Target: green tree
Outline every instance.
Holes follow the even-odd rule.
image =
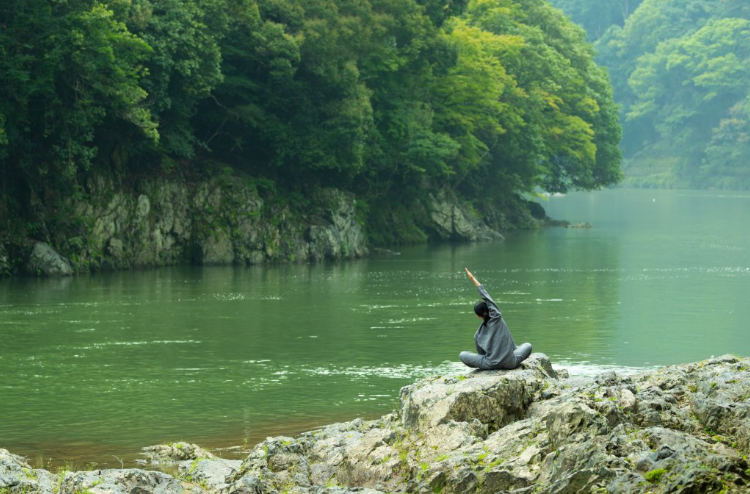
[[[629,81],[637,98],[627,116],[629,122],[649,129],[653,139],[646,144],[675,148],[681,157],[677,174],[689,179],[695,176],[695,170],[702,162],[705,150],[714,128],[735,104],[746,97],[750,50],[750,20],[730,19],[710,20],[700,29],[690,36],[666,41],[659,45],[654,53],[642,56]]]
[[[719,188],[736,188],[750,190],[750,134],[750,98],[745,100],[731,107],[728,114],[712,131],[711,139],[705,150],[705,157],[699,169],[696,182],[705,186]]]
[[[573,21],[581,26],[586,30],[588,39],[594,41],[602,37],[611,26],[622,26],[627,19],[637,8],[643,0],[550,0],[551,4],[565,12]]]
[[[147,102],[147,94],[139,83],[148,74],[143,62],[151,52],[149,45],[129,31],[104,4],[93,1],[48,2],[41,0],[10,1],[3,3],[0,38],[0,86],[3,90],[0,100],[0,115],[4,116],[4,128],[0,158],[5,173],[4,182],[19,185],[44,201],[54,199],[61,191],[75,183],[76,174],[89,168],[102,144],[102,127],[118,128],[155,142],[159,135]]]
[[[508,109],[501,114],[500,123],[506,131],[491,155],[489,168],[497,177],[488,183],[513,190],[532,191],[537,185],[552,191],[564,191],[571,187],[592,189],[616,183],[619,179],[619,125],[613,117],[615,108],[605,73],[595,65],[591,48],[585,43],[583,31],[575,26],[558,11],[542,1],[530,1],[517,4],[509,1],[477,1],[471,3],[467,14],[474,24],[498,35],[511,36],[520,41],[519,48],[505,51],[499,59],[514,82],[503,95]]]
[[[192,157],[198,144],[192,127],[191,120],[200,101],[209,96],[214,88],[222,81],[220,41],[226,34],[230,25],[231,0],[134,0],[126,2],[115,1],[115,5],[125,19],[130,31],[145,41],[154,50],[145,62],[148,72],[141,85],[148,94],[148,105],[159,127],[161,138],[158,152],[183,157]]]

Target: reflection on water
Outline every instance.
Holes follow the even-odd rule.
[[[741,324],[750,319],[747,296],[750,286],[750,228],[745,219],[750,207],[750,196],[724,197],[702,193],[615,190],[553,199],[546,205],[553,217],[592,223],[592,229],[556,229],[513,233],[504,242],[467,245],[420,246],[403,250],[402,255],[342,263],[238,268],[177,268],[51,280],[15,279],[0,282],[0,446],[25,455],[119,466],[113,455],[131,462],[140,447],[161,442],[184,440],[211,446],[249,445],[269,435],[297,432],[338,420],[378,416],[398,406],[399,388],[423,376],[463,372],[457,354],[473,347],[475,290],[461,270],[469,266],[500,305],[517,342],[528,341],[574,375],[594,375],[609,368],[628,373],[655,366],[694,360],[729,352],[750,354],[750,337]]]

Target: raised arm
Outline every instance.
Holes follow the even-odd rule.
[[[490,311],[490,317],[495,317],[501,315],[501,311],[494,301],[487,292],[483,285],[479,282],[467,268],[465,268],[466,273],[468,277],[474,284],[477,288],[481,297],[487,304]]]
[[[465,268],[466,273],[469,279],[473,282],[475,286],[479,287],[481,284],[473,275],[468,269],[469,268]]]

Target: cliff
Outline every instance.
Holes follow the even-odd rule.
[[[502,235],[488,226],[478,213],[452,193],[441,190],[411,202],[411,207],[391,210],[388,202],[367,204],[352,193],[333,188],[313,188],[307,193],[281,190],[271,181],[254,179],[225,167],[222,171],[195,180],[156,178],[143,179],[132,185],[116,184],[111,177],[100,175],[90,178],[82,192],[63,199],[53,208],[34,200],[35,222],[9,221],[12,232],[0,230],[0,275],[61,276],[100,271],[175,265],[244,265],[279,262],[309,262],[358,258],[368,254],[372,237],[387,238],[396,243],[436,240],[480,241],[503,239]],[[512,218],[528,227],[535,220],[522,208]],[[506,219],[497,227],[514,228],[514,223]],[[403,223],[402,232],[395,226]]]
[[[660,493],[749,492],[750,478],[747,455],[750,449],[750,359],[725,356],[696,363],[673,366],[631,377],[608,372],[591,379],[570,379],[564,371],[555,371],[544,354],[534,354],[518,369],[511,371],[478,371],[426,379],[401,389],[401,409],[377,420],[337,423],[296,437],[274,437],[256,445],[243,462],[221,459],[194,446],[182,443],[146,448],[151,465],[176,464],[180,472],[173,476],[161,472],[133,469],[52,473],[31,468],[20,458],[0,449],[0,492],[77,493],[183,492],[250,493],[324,493],[329,494],[394,492],[427,493]]]
[[[320,189],[296,206],[292,200],[264,200],[249,177],[220,174],[195,183],[184,180],[148,179],[129,189],[118,187],[111,181],[100,176],[89,181],[87,193],[67,200],[65,206],[74,221],[66,221],[64,229],[46,225],[38,238],[46,238],[47,243],[31,238],[0,241],[0,272],[44,276],[67,275],[86,272],[185,264],[216,265],[327,260],[357,258],[368,253],[363,227],[356,216],[356,200],[352,194],[333,189]]]

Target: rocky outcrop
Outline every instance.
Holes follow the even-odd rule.
[[[0,492],[39,493],[52,493],[57,486],[58,476],[42,469],[32,469],[22,457],[12,454],[4,449],[0,449]]]
[[[257,447],[222,492],[235,493],[252,484],[260,492],[286,491],[311,492],[324,485],[371,488],[383,492],[459,493],[530,492],[745,492],[750,484],[746,438],[750,418],[746,403],[750,390],[750,360],[725,357],[700,363],[673,367],[635,377],[606,373],[592,382],[578,383],[557,374],[543,355],[535,354],[519,370],[480,372],[424,380],[401,390],[402,410],[376,421],[342,423],[296,438],[272,438]]]
[[[12,267],[5,245],[0,241],[0,277],[10,275],[11,273]]]
[[[120,470],[102,470],[75,472],[65,472],[60,474],[59,494],[76,494],[85,492],[91,494],[127,494],[138,493],[161,494],[198,493],[203,492],[199,486],[185,485],[178,479],[166,473],[136,469],[124,469]]]
[[[184,442],[177,442],[168,444],[151,446],[143,448],[143,454],[146,458],[142,463],[161,464],[172,464],[180,461],[202,459],[216,459],[215,455],[204,449],[196,445]]]
[[[75,273],[69,260],[63,257],[49,245],[43,242],[34,242],[27,262],[25,268],[27,274],[46,277],[53,276],[69,276]]]
[[[441,189],[437,194],[429,196],[429,215],[432,222],[431,229],[436,237],[445,240],[466,240],[470,241],[489,240],[498,240],[504,238],[501,234],[487,226],[485,222],[480,219],[479,215],[460,203],[456,197]]]
[[[89,272],[176,265],[247,265],[274,262],[310,262],[359,258],[369,253],[364,227],[365,214],[370,221],[370,240],[374,243],[412,243],[433,240],[483,241],[503,239],[498,229],[539,226],[531,221],[511,221],[505,217],[530,218],[527,208],[516,205],[517,210],[504,214],[494,211],[484,217],[454,193],[446,189],[388,210],[388,203],[372,203],[358,210],[354,194],[331,188],[312,189],[308,194],[279,190],[271,181],[249,177],[228,168],[194,182],[185,179],[141,178],[128,185],[115,183],[113,176],[98,174],[91,175],[78,194],[62,200],[47,212],[40,201],[36,202],[34,228],[27,231],[23,225],[14,226],[13,234],[0,231],[0,276],[19,274],[38,276],[55,276]]]
[[[377,420],[339,423],[295,437],[272,437],[256,446],[242,463],[216,458],[190,458],[201,451],[192,445],[156,447],[162,458],[178,459],[180,473],[174,478],[141,470],[106,470],[65,474],[56,480],[62,494],[87,490],[93,494],[108,492],[212,492],[228,494],[253,493],[347,493],[351,492],[468,493],[741,493],[750,491],[750,476],[748,432],[750,428],[750,359],[726,356],[697,363],[674,366],[634,376],[622,376],[610,371],[590,380],[568,379],[564,372],[555,371],[544,354],[534,354],[518,369],[511,371],[478,371],[426,379],[401,389],[401,409]],[[0,492],[50,492],[52,473],[29,469],[22,459],[0,449]]]
[[[183,181],[159,179],[145,180],[129,191],[117,188],[112,181],[101,176],[90,179],[87,185],[88,194],[69,199],[67,207],[76,219],[74,232],[55,232],[56,244],[65,257],[42,241],[25,250],[24,274],[45,276],[64,275],[95,270],[123,269],[183,264],[222,265],[233,264],[244,265],[268,262],[301,262],[356,258],[367,254],[365,235],[356,216],[356,200],[352,194],[333,189],[321,189],[298,203],[291,201],[279,201],[269,204],[261,198],[254,184],[249,178],[223,174],[194,184]],[[3,268],[8,259],[2,250],[0,254],[0,273],[10,273],[12,268]]]

